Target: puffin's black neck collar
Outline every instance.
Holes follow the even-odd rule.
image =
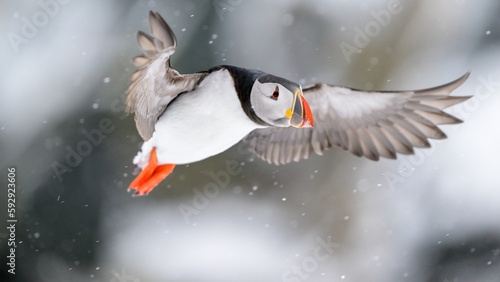
[[[251,90],[256,79],[265,74],[263,72],[255,70],[250,70],[238,67],[227,65],[221,65],[210,69],[209,72],[217,71],[221,69],[227,69],[231,75],[233,79],[235,88],[243,110],[248,117],[254,122],[259,125],[269,126],[272,125],[258,117],[253,108],[251,103],[250,96]]]

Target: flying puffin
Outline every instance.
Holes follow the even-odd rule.
[[[469,72],[453,82],[432,88],[414,91],[363,91],[321,83],[304,89],[299,84],[265,72],[227,65],[218,66],[192,74],[181,74],[170,66],[170,58],[175,52],[177,45],[174,33],[158,12],[149,11],[150,35],[139,30],[137,36],[138,44],[144,55],[134,57],[133,62],[138,69],[131,77],[131,84],[127,90],[126,108],[128,112],[135,113],[135,122],[138,132],[145,141],[132,163],[142,170],[129,187],[139,196],[148,193],[173,171],[175,164],[189,164],[223,152],[241,140],[247,143],[251,151],[264,160],[277,165],[308,158],[311,152],[321,155],[324,150],[336,146],[375,161],[381,157],[395,159],[397,154],[413,154],[413,148],[425,148],[430,146],[428,139],[443,139],[447,137],[436,125],[461,123],[459,119],[444,112],[443,109],[467,100],[470,96],[462,97],[450,96],[451,92],[468,80]]]

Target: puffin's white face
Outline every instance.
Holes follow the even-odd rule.
[[[254,111],[261,119],[270,124],[279,127],[287,127],[291,125],[295,127],[312,127],[313,123],[312,114],[310,109],[302,94],[301,86],[284,79],[270,75],[266,75],[256,80],[255,81],[251,91],[251,103]]]

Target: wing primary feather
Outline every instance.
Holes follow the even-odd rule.
[[[155,37],[156,38],[153,38],[154,43],[156,51],[157,50],[163,50],[165,49],[163,41],[162,41]]]
[[[292,161],[294,156],[294,152],[296,139],[295,137],[298,130],[292,130],[292,131],[290,134],[290,138],[287,138],[286,141],[287,152],[286,155],[286,163],[288,163]]]
[[[279,160],[278,164],[285,164],[286,156],[286,146],[287,148],[286,142],[281,142],[280,146],[280,150],[279,157],[278,155]]]
[[[357,156],[360,157],[364,154],[363,153],[359,138],[355,130],[351,129],[349,129],[346,131],[348,138],[348,145],[349,151],[350,151]]]
[[[449,83],[435,87],[413,91],[417,94],[434,95],[447,95],[463,84],[468,78],[470,76],[470,72],[468,72],[464,74],[464,75],[457,79]]]
[[[411,110],[402,108],[404,109],[400,109],[397,113],[400,115],[405,117],[405,118],[413,120],[419,123],[421,123],[430,126],[435,126],[435,124],[431,121],[425,118]]]
[[[395,128],[393,124],[387,121],[381,121],[379,124],[384,130],[388,134],[386,135],[393,145],[398,153],[407,154],[413,154],[412,144],[408,141],[408,139]]]
[[[280,156],[279,158],[281,144],[276,142],[274,144],[272,159],[273,157],[273,162],[275,165],[279,165],[281,163],[279,162]]]
[[[461,103],[473,97],[471,96],[447,96],[449,97],[433,101],[422,101],[422,103],[438,108],[442,110],[455,105],[459,103]]]
[[[340,147],[342,147],[341,140],[341,138],[338,130],[334,128],[335,129],[331,129],[328,131],[327,132],[328,139],[330,144],[333,145]]]
[[[404,108],[416,111],[418,110],[419,111],[431,112],[438,113],[442,111],[438,109],[437,108],[419,103],[419,102],[410,101],[404,104]]]
[[[156,49],[156,46],[155,46],[153,37],[147,34],[142,31],[138,31],[137,36],[138,45],[144,54],[145,55],[149,58],[152,58],[159,53]]]
[[[149,17],[149,21],[151,30],[151,34],[162,42],[164,47],[162,50],[168,47],[176,47],[176,39],[175,35],[167,23],[163,19],[159,13],[157,12],[150,11]]]
[[[410,132],[417,137],[424,140],[428,137],[423,133],[416,127],[412,124],[407,121],[404,117],[397,115],[393,115],[395,116],[390,116],[388,119],[395,124],[399,125],[400,126],[406,130]]]
[[[349,150],[348,146],[349,142],[348,136],[345,130],[343,129],[342,129],[338,131],[340,136],[341,148],[343,148],[345,150]]]
[[[427,138],[438,139],[445,139],[446,135],[437,127],[438,126],[425,124],[409,118],[407,121],[420,130]]]
[[[141,72],[143,71],[139,70],[135,72],[130,76],[130,78],[132,81],[136,81],[140,76],[143,73]]]
[[[360,128],[356,131],[360,139],[363,152],[363,155],[372,160],[377,161],[378,161],[379,157],[379,153],[377,149],[375,144],[373,142],[369,133],[368,133],[366,128]]]
[[[303,131],[301,130],[297,130],[297,135],[294,146],[294,152],[293,161],[297,162],[303,158],[303,156],[302,151],[305,146],[303,144],[299,143],[301,139],[301,136]]]
[[[137,56],[133,58],[133,63],[136,68],[141,69],[145,67],[150,61],[150,59],[146,57],[142,56]]]
[[[401,123],[397,123],[393,126],[403,135],[404,135],[407,140],[411,143],[411,147],[423,148],[427,148],[431,146],[430,145],[426,138],[422,138],[417,135],[416,135],[405,127],[401,125],[399,124]]]
[[[415,101],[419,101],[419,103],[425,105],[442,110],[457,104],[465,101],[472,97],[473,96],[448,96],[442,95],[438,96],[426,95],[414,95],[411,100]]]
[[[396,150],[391,142],[380,128],[376,126],[371,126],[368,130],[368,131],[372,136],[374,138],[372,138],[374,142],[377,147],[377,149],[381,156],[386,157],[384,158],[396,159]]]
[[[463,122],[459,119],[451,115],[444,112],[434,112],[416,111],[416,113],[431,121],[435,124],[437,125],[448,124],[458,124]]]
[[[322,153],[321,144],[318,134],[319,136],[318,130],[313,130],[311,134],[311,140],[310,142],[314,152],[319,155],[323,154]]]
[[[140,31],[137,34],[137,40],[141,49],[146,57],[152,58],[159,53],[166,51],[168,47],[176,48],[176,40],[175,35],[171,29],[168,25],[163,19],[158,12],[149,11],[149,20],[151,32],[151,35],[144,33],[146,32]],[[173,51],[170,52],[173,54]]]

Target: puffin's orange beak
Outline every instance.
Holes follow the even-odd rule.
[[[314,124],[312,112],[300,89],[297,89],[294,94],[294,101],[292,105],[292,115],[290,121],[290,125],[299,128],[306,128],[313,127]]]

